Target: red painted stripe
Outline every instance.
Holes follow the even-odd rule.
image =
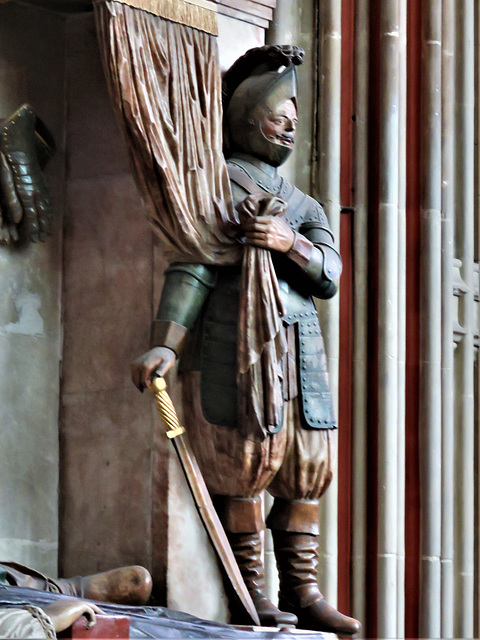
[[[407,637],[418,637],[419,601],[420,510],[419,443],[418,421],[419,399],[419,325],[420,221],[420,129],[421,95],[420,73],[421,63],[421,4],[416,0],[408,0],[407,49],[407,196],[406,206],[407,226],[407,268],[406,279],[407,285],[406,298],[407,322],[406,345],[406,512],[405,520],[406,556],[405,632]]]
[[[339,422],[338,479],[339,487],[338,510],[338,609],[346,614],[350,613],[351,540],[352,458],[351,446],[352,440],[352,324],[353,250],[353,217],[352,212],[344,212],[341,217],[341,241],[340,248],[343,264],[343,270],[340,292],[340,351],[339,374]],[[341,145],[341,180],[340,185],[341,203],[344,207],[352,205],[353,172],[352,168],[353,156],[353,94],[354,70],[353,66],[354,52],[354,0],[342,0],[342,62]]]
[[[341,96],[341,194],[341,205],[348,208],[353,205],[353,141],[354,77],[354,29],[355,7],[354,0],[342,0],[342,73]]]
[[[352,498],[351,490],[352,482],[352,453],[351,449],[352,433],[352,340],[353,333],[352,320],[353,253],[352,249],[353,229],[353,215],[351,211],[341,214],[341,240],[340,247],[343,265],[340,294],[340,354],[339,377],[339,461],[338,482],[339,486],[338,505],[338,609],[346,614],[350,613],[351,538],[352,516],[351,518]]]

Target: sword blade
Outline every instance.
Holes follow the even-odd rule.
[[[164,423],[168,429],[167,434],[173,443],[198,512],[212,544],[216,552],[225,575],[233,590],[236,597],[250,617],[256,626],[260,626],[260,621],[251,597],[247,589],[229,542],[214,506],[209,492],[197,461],[192,451],[184,430],[179,424],[178,418],[172,402],[166,391],[166,384],[163,378],[155,378],[152,384],[152,391],[155,397],[155,404]]]

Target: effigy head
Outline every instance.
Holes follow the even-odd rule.
[[[285,162],[293,148],[297,118],[297,85],[296,66],[302,63],[304,54],[301,48],[288,46],[269,46],[250,50],[229,69],[223,78],[223,95],[225,150],[227,156],[236,151],[251,154],[275,167]]]

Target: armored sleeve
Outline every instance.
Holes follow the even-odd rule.
[[[329,227],[327,218],[320,204],[309,198],[311,204],[298,231],[295,235],[294,243],[287,255],[301,268],[304,274],[309,278],[311,294],[317,297],[325,299],[331,298],[336,292],[338,282],[342,269],[342,264],[340,256],[334,244],[334,237]]]
[[[216,285],[216,267],[199,264],[181,263],[173,263],[165,273],[165,281],[157,313],[156,320],[152,323],[151,340],[151,347],[158,346],[165,346],[171,348],[178,356],[188,331],[192,329],[199,315],[210,290]]]

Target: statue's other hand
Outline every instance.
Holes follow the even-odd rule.
[[[164,376],[167,372],[175,363],[176,359],[176,355],[174,351],[167,347],[156,347],[137,358],[131,365],[131,372],[132,380],[136,387],[142,392],[150,385],[154,375]]]
[[[90,602],[86,602],[78,599],[64,599],[55,601],[43,607],[44,611],[50,618],[57,633],[66,629],[72,625],[80,616],[84,615],[87,619],[87,628],[89,629],[96,624],[96,614],[102,614],[103,612],[98,606]]]
[[[287,222],[280,217],[268,216],[263,216],[249,220],[244,224],[246,242],[251,245],[270,250],[275,250],[284,253],[288,252],[292,246],[295,238],[294,232],[290,227]]]
[[[240,223],[243,227],[245,223],[253,217],[257,216],[259,212],[260,204],[264,198],[259,195],[255,195],[251,194],[237,204],[235,208],[238,214]]]

